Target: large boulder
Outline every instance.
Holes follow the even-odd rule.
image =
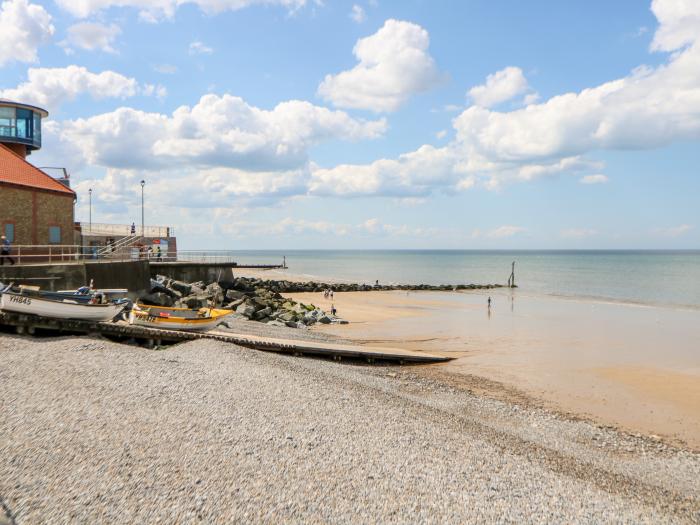
[[[203,308],[209,306],[209,297],[203,293],[198,295],[192,295],[185,297],[182,301],[188,308],[192,309],[196,309]]]
[[[169,307],[174,304],[173,298],[167,294],[158,292],[154,293],[150,293],[140,297],[140,302],[144,304],[156,306],[162,306]]]
[[[227,307],[227,308],[235,310],[240,305],[245,303],[246,301],[245,297],[244,297],[231,302],[225,306]]]
[[[225,294],[225,298],[230,301],[235,301],[246,297],[245,293],[236,290],[230,289],[228,289]]]
[[[248,318],[252,318],[255,313],[255,307],[249,304],[245,303],[243,303],[236,308],[236,313],[240,314]]]
[[[207,285],[205,289],[205,294],[207,294],[215,305],[219,305],[223,302],[224,298],[224,293],[222,289],[218,283],[212,283]]]
[[[179,292],[184,296],[190,295],[192,289],[192,285],[179,281],[174,280],[170,282],[170,288]]]
[[[272,310],[270,307],[266,307],[265,309],[259,310],[255,312],[254,317],[256,320],[260,320],[270,316],[272,314]]]
[[[279,315],[279,319],[285,322],[296,322],[298,317],[296,313],[292,311],[285,311]]]

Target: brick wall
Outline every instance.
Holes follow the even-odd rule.
[[[74,244],[74,213],[73,196],[18,187],[4,184],[0,184],[0,227],[4,235],[5,223],[13,223],[15,234],[13,245],[49,244],[49,226],[59,226],[61,230],[61,244]]]

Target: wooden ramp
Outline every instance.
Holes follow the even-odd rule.
[[[452,358],[408,350],[391,348],[369,347],[290,339],[272,338],[221,331],[211,331],[203,333],[156,329],[133,325],[123,322],[102,322],[98,323],[74,320],[51,319],[29,315],[0,312],[0,324],[14,328],[17,333],[33,335],[38,330],[47,330],[60,333],[77,334],[103,335],[117,340],[142,342],[149,346],[157,346],[199,339],[212,339],[258,350],[301,355],[329,357],[338,360],[345,358],[365,360],[371,364],[378,361],[400,363],[432,363],[448,361]]]
[[[237,334],[221,331],[211,331],[206,334],[216,337],[221,336],[235,337],[245,340],[245,344],[237,343],[243,346],[264,350],[283,351],[307,355],[329,356],[336,358],[347,358],[364,359],[371,362],[375,360],[384,361],[396,361],[402,363],[424,363],[445,362],[453,358],[410,350],[394,348],[376,347],[290,339],[285,339]]]

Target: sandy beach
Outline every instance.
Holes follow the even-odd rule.
[[[340,316],[350,321],[349,325],[316,326],[312,330],[330,333],[365,344],[408,348],[457,357],[453,362],[425,369],[425,373],[444,376],[444,380],[459,383],[462,377],[475,375],[512,387],[551,408],[629,430],[662,437],[669,441],[700,450],[700,357],[695,349],[700,348],[699,312],[695,310],[530,295],[518,289],[452,293],[416,292],[358,292],[336,293],[332,302],[321,294],[290,294],[296,300],[314,304],[328,310],[334,303]],[[306,277],[278,271],[245,271],[245,275],[271,279],[306,280]],[[492,296],[493,304],[490,316],[486,305],[487,296]]]
[[[495,399],[424,376],[418,367],[366,366],[264,353],[214,341],[194,341],[163,350],[151,350],[85,337],[35,339],[4,335],[0,339],[0,502],[6,515],[0,523],[116,523],[347,522],[577,522],[691,523],[700,513],[700,457],[652,439],[625,434],[584,421],[563,417],[536,407]],[[257,333],[268,333],[264,325],[243,322],[239,330],[254,326]],[[288,329],[299,337],[324,337],[320,334]]]

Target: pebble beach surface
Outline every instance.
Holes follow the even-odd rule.
[[[700,521],[700,457],[696,453],[516,403],[486,397],[418,373],[417,367],[366,366],[258,352],[211,340],[194,341],[155,351],[87,337],[32,339],[0,334],[0,523],[113,523],[366,522],[689,523]],[[291,329],[285,336],[320,337]]]

